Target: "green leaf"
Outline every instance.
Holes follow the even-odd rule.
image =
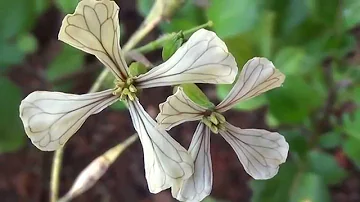
[[[37,16],[41,15],[43,13],[49,8],[51,1],[45,0],[34,0],[35,2],[34,1],[35,5],[35,9]]]
[[[265,117],[265,121],[268,126],[272,128],[275,128],[279,126],[280,124],[279,120],[278,120],[270,113],[266,113]]]
[[[209,7],[207,11],[208,20],[214,21],[214,29],[219,36],[224,38],[236,35],[247,32],[253,29],[259,20],[260,6],[261,1],[259,0],[212,0]]]
[[[0,25],[1,29],[0,34],[0,41],[4,41],[9,39],[22,33],[31,28],[35,20],[35,6],[32,0],[11,0],[7,1],[0,1],[0,6],[1,10],[0,15]]]
[[[311,151],[309,154],[310,167],[313,172],[317,174],[323,178],[324,182],[330,185],[334,185],[340,183],[346,178],[347,174],[347,172],[341,167],[340,167],[335,159],[332,155],[323,152],[317,151]]]
[[[293,0],[287,0],[287,7],[286,7],[284,15],[279,17],[281,22],[280,24],[281,28],[282,33],[287,33],[300,25],[304,22],[308,16],[309,12],[305,1]]]
[[[354,88],[352,92],[353,97],[352,98],[359,106],[360,104],[360,88]]]
[[[151,8],[155,1],[156,0],[137,0],[137,8],[141,15],[145,17],[150,12]]]
[[[63,45],[61,52],[58,54],[49,66],[46,73],[49,80],[52,81],[58,78],[71,73],[75,72],[79,70],[83,67],[84,61],[84,54],[83,52],[72,47],[67,45]]]
[[[145,65],[139,62],[133,62],[129,67],[129,71],[130,75],[136,77],[134,76],[138,76],[147,72],[148,69],[145,66]]]
[[[230,202],[226,200],[220,200],[215,198],[211,196],[207,196],[204,200],[201,201],[204,202]]]
[[[123,111],[127,109],[127,107],[125,103],[121,101],[117,101],[119,102],[115,102],[114,104],[110,105],[110,108],[117,111]]]
[[[356,138],[352,137],[350,137],[343,143],[342,147],[344,152],[348,158],[350,158],[353,163],[359,168],[360,168],[360,140]]]
[[[252,37],[246,34],[241,34],[234,36],[225,38],[224,41],[228,47],[229,51],[235,58],[239,68],[239,71],[245,63],[253,57],[257,55],[254,49],[254,45],[252,41]]]
[[[206,197],[202,202],[216,202],[218,201],[210,196]]]
[[[290,75],[285,80],[283,87],[278,88],[266,93],[266,95],[269,101],[269,112],[277,119],[283,124],[287,124],[302,123],[314,110],[319,108],[322,105],[324,98],[321,93],[317,92],[310,83],[306,81],[302,78],[298,76],[294,76]]]
[[[274,64],[280,71],[286,75],[290,75],[301,74],[309,70],[309,66],[303,64],[306,64],[306,57],[305,52],[303,49],[295,47],[285,47],[278,51],[277,53],[274,60]]]
[[[322,24],[324,24],[328,27],[334,28],[333,27],[336,22],[337,12],[338,14],[338,9],[341,8],[342,4],[337,0],[318,0],[316,1],[308,0],[306,1],[305,1],[307,6],[309,9],[312,19]]]
[[[37,39],[32,35],[33,34],[27,33],[20,36],[19,37],[17,41],[17,45],[22,52],[26,54],[32,53],[36,51],[37,49]]]
[[[341,145],[343,140],[342,141],[341,133],[340,133],[336,131],[331,131],[331,132],[321,135],[319,140],[319,144],[322,148],[327,149],[332,149],[336,148]]]
[[[10,43],[2,42],[0,40],[0,56],[1,54],[0,61],[0,72],[4,71],[6,67],[13,65],[18,64],[23,60],[25,56],[24,52],[21,51],[18,46],[15,45]]]
[[[170,23],[166,22],[162,23],[160,27],[163,31],[168,33],[173,32],[177,32],[181,30],[187,30],[199,25],[206,23],[206,22],[203,9],[195,5],[194,1],[190,0],[185,0],[185,4],[177,11],[175,15],[171,18]]]
[[[258,108],[262,106],[266,105],[267,101],[266,96],[262,95],[258,95],[260,96],[257,96],[248,100],[242,101],[239,103],[235,105],[233,109],[242,110],[246,110],[250,111]],[[233,86],[224,84],[222,85],[217,85],[217,89],[216,87],[218,97],[221,101],[222,100],[227,96]]]
[[[250,186],[252,190],[253,194],[250,202],[288,202],[289,197],[288,194],[292,185],[294,181],[295,176],[298,171],[294,163],[288,162],[280,166],[279,174],[277,174],[274,178],[267,180],[250,180]]]
[[[348,114],[344,115],[343,119],[344,125],[343,123],[343,128],[346,133],[347,134],[354,137],[359,139],[360,141],[360,110],[356,110],[354,114],[352,116]]]
[[[271,57],[273,53],[274,39],[274,31],[275,25],[276,13],[271,11],[265,11],[262,17],[262,19],[259,23],[257,28],[255,28],[254,33],[254,38],[256,38],[256,40],[255,40],[261,56],[270,58]]]
[[[287,35],[302,24],[308,17],[308,9],[306,5],[305,1],[293,0],[267,0],[263,2],[269,10],[270,9],[276,13],[275,26],[274,33],[276,37],[280,37],[281,38],[285,35]]]
[[[281,45],[282,46],[300,46],[298,47],[305,46],[312,41],[316,42],[322,36],[328,32],[325,26],[316,22],[312,19],[311,18],[307,18],[306,20],[294,28],[289,30],[286,30],[279,37],[279,41],[278,41]]]
[[[184,36],[181,31],[175,35],[172,39],[168,41],[163,45],[162,56],[163,61],[165,61],[169,59],[181,46],[184,41]]]
[[[343,16],[345,27],[348,30],[353,28],[360,24],[360,17],[359,13],[360,7],[360,1],[356,0],[344,0],[343,7]]]
[[[37,49],[37,39],[31,34],[26,32],[24,33],[19,35],[15,40],[7,41],[1,41],[0,39],[0,71],[2,71],[7,67],[18,64],[22,62],[26,55],[35,52]]]
[[[18,113],[20,102],[22,97],[20,89],[14,84],[5,77],[0,77],[0,94],[4,96],[0,100],[0,112],[1,110],[0,117],[0,153],[14,151],[20,148],[24,145],[26,135],[24,134],[23,127],[20,120]]]
[[[186,95],[194,102],[200,105],[210,109],[214,108],[215,106],[207,97],[202,91],[196,84],[181,84],[180,86],[182,87]]]
[[[64,13],[72,13],[74,12],[76,7],[78,3],[78,0],[55,0],[55,5]]]
[[[306,137],[302,134],[301,134],[299,130],[287,130],[283,131],[280,131],[280,135],[281,133],[286,139],[290,146],[290,148],[289,146],[290,151],[293,155],[296,154],[302,159],[305,159],[308,152],[310,148],[309,147]]]
[[[296,184],[291,191],[290,202],[329,202],[331,201],[329,192],[326,185],[323,180],[322,177],[314,173],[304,173],[299,176],[298,176]]]

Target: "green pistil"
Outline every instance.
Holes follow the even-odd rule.
[[[116,80],[115,83],[115,87],[113,91],[113,95],[115,95],[119,96],[120,100],[125,100],[130,99],[128,100],[134,101],[136,96],[136,94],[138,91],[136,87],[134,86],[133,82],[134,82],[132,78],[128,78],[124,83],[124,81]]]
[[[202,122],[207,126],[208,126],[213,133],[218,134],[219,130],[225,130],[225,128],[224,124],[226,121],[225,117],[221,114],[217,112],[211,112],[211,114],[202,118]]]

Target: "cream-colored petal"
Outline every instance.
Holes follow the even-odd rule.
[[[72,135],[74,135],[81,126],[90,115],[98,113],[108,106],[115,102],[118,98],[112,95],[112,90],[103,91],[103,92],[78,95],[55,92],[37,91],[30,94],[21,102],[20,109],[20,117],[23,123],[25,131],[28,136],[36,147],[44,151],[52,151],[58,149],[65,144]]]
[[[128,74],[127,72],[128,68],[121,50],[119,43],[120,31],[118,15],[119,8],[114,1],[106,0],[83,0],[79,2],[74,14],[70,14],[65,17],[62,23],[59,34],[59,40],[64,42],[87,53],[95,55],[103,64],[111,70],[115,77],[124,81],[127,78]]]
[[[184,122],[189,121],[200,120],[203,116],[207,109],[195,103],[186,95],[181,87],[178,87],[177,92],[173,95],[168,97],[167,100],[159,105],[160,111],[156,119],[160,126],[166,129],[166,130],[170,130],[171,128]]]
[[[278,133],[259,129],[241,129],[234,126],[226,122],[226,131],[219,131],[226,141],[229,143],[236,153],[246,172],[254,178],[260,180],[269,179],[273,177],[278,173],[279,165],[285,162],[288,154],[289,146],[284,137]]]
[[[204,29],[200,29],[191,36],[187,42],[177,50],[171,58],[164,63],[151,69],[150,71],[136,78],[137,86],[141,88],[148,88],[160,86],[167,86],[185,83],[212,83],[216,84],[225,83],[232,83],[236,76],[238,68],[234,57],[229,53],[225,44],[215,33]]]
[[[207,196],[211,193],[213,179],[211,158],[210,151],[210,131],[208,127],[200,122],[197,128],[192,139],[189,149],[190,154],[195,161],[194,165],[195,167],[194,174],[190,178],[186,180],[180,181],[179,185],[177,185],[172,189],[172,193],[173,197],[180,201],[194,202],[198,202],[203,200]]]
[[[164,130],[159,128],[157,124],[143,108],[137,98],[136,100],[128,103],[130,112],[135,129],[139,135],[143,147],[144,157],[145,173],[149,189],[151,193],[157,193],[172,186],[179,180],[187,179],[194,173],[194,166],[193,161],[187,151]]]
[[[265,58],[255,57],[247,62],[244,66],[239,77],[237,82],[227,96],[216,108],[219,112],[223,112],[228,110],[241,101],[249,99],[267,91],[280,86],[284,82],[285,76],[279,70],[275,68],[272,62]]]

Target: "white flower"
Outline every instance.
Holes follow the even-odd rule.
[[[237,82],[224,100],[218,105],[212,109],[208,109],[195,103],[186,95],[180,86],[176,93],[168,98],[165,103],[160,104],[160,112],[156,119],[160,125],[168,130],[175,126],[187,121],[201,120],[194,134],[189,149],[191,155],[195,162],[195,170],[193,176],[187,179],[179,181],[172,191],[173,197],[181,201],[200,201],[210,194],[212,187],[212,169],[210,153],[210,131],[218,133],[229,143],[236,153],[246,172],[255,179],[267,179],[271,178],[277,174],[280,164],[285,162],[288,152],[289,146],[284,137],[278,133],[257,129],[242,129],[234,126],[227,122],[221,113],[227,111],[239,102],[256,96],[264,92],[280,86],[286,77],[274,67],[273,63],[265,58],[253,58],[246,63],[241,73]]]
[[[134,77],[129,74],[127,65],[119,44],[120,33],[118,16],[119,8],[114,1],[106,0],[82,0],[78,5],[74,14],[65,16],[59,34],[60,40],[74,47],[96,56],[115,76],[116,84],[114,88],[100,92],[78,95],[55,92],[37,91],[30,94],[20,104],[20,117],[23,123],[26,133],[36,147],[45,151],[53,151],[65,144],[77,131],[89,116],[97,113],[120,99],[127,103],[134,126],[138,134],[144,150],[145,173],[150,192],[157,193],[172,186],[176,180],[189,178],[193,173],[193,161],[186,150],[178,143],[164,130],[158,128],[156,123],[142,107],[137,97],[137,90],[145,88],[174,85],[187,82],[195,83],[232,83],[237,73],[236,63],[233,57],[228,51],[224,43],[212,32],[202,29],[193,34],[188,41],[167,61],[144,74]]]

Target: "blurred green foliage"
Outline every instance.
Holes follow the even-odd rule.
[[[347,102],[354,102],[357,108],[360,102],[359,73],[359,65],[350,65],[345,56],[357,47],[354,36],[350,31],[360,23],[360,18],[357,12],[360,7],[360,2],[356,0],[347,0],[340,4],[339,0],[319,0],[315,1],[305,0],[209,0],[209,5],[201,6],[192,1],[187,0],[186,4],[170,23],[163,23],[161,29],[165,32],[183,30],[204,23],[209,20],[214,22],[213,30],[225,41],[230,51],[235,57],[240,69],[249,59],[255,56],[261,56],[270,58],[276,67],[280,69],[287,77],[282,87],[237,105],[234,109],[249,111],[262,107],[268,107],[265,118],[269,126],[276,128],[288,128],[280,131],[286,138],[290,145],[290,155],[288,161],[280,167],[279,174],[271,180],[250,182],[253,191],[252,202],[283,202],[287,201],[296,202],[302,201],[323,202],[331,201],[329,187],[340,184],[348,175],[346,169],[341,167],[334,155],[334,151],[342,151],[358,168],[360,164],[360,150],[356,145],[360,144],[360,110],[356,109],[354,113],[342,112],[339,118],[332,115],[332,110],[337,109]],[[217,92],[219,100],[223,99],[231,89],[232,85],[217,85]],[[138,0],[138,5],[143,14],[147,14],[151,0]],[[323,120],[329,123],[329,127],[321,126]],[[341,88],[341,82],[347,82],[351,84]],[[337,97],[331,97],[330,93],[335,90]],[[331,109],[326,108],[329,103],[334,102]],[[195,97],[196,101],[203,102]]]
[[[331,201],[329,188],[340,184],[349,174],[334,156],[339,152],[343,153],[348,160],[360,171],[360,112],[358,108],[360,103],[360,64],[350,64],[346,55],[356,48],[354,34],[350,31],[360,24],[360,0],[345,0],[340,4],[338,0],[210,0],[208,5],[199,5],[200,1],[186,0],[185,4],[169,22],[163,22],[160,26],[161,32],[176,32],[194,27],[210,20],[214,22],[213,30],[225,41],[230,51],[235,57],[240,69],[248,59],[257,56],[268,57],[287,77],[282,87],[237,105],[236,110],[250,111],[262,107],[267,108],[265,119],[270,127],[284,135],[290,145],[290,154],[287,162],[280,167],[279,174],[269,181],[251,181],[250,186],[253,192],[252,202],[296,202],[301,201],[324,202]],[[37,52],[39,44],[32,32],[39,17],[50,8],[50,0],[13,0],[11,1],[0,1],[0,8],[10,8],[0,10],[0,73],[0,90],[2,94],[0,114],[0,153],[12,151],[22,147],[26,138],[18,116],[18,107],[23,95],[18,87],[5,76],[12,66],[21,64],[28,55]],[[71,82],[65,84],[54,84],[57,79],[85,69],[85,54],[63,43],[59,52],[43,72],[48,81],[54,88],[69,91],[73,87]],[[52,3],[61,13],[72,13],[78,1],[56,0]],[[154,0],[138,0],[138,9],[140,14],[147,15]],[[218,99],[222,100],[231,89],[232,85],[218,85],[217,90]],[[195,87],[183,86],[189,94],[193,94],[193,98],[204,101],[204,105],[209,104],[202,96],[193,93]],[[174,52],[170,45],[163,55],[165,59]],[[123,110],[126,106],[119,102],[111,108],[118,110]],[[341,110],[349,103],[353,104],[353,110]],[[333,90],[336,94],[335,98],[330,95]],[[218,201],[209,197],[207,201]],[[325,119],[327,126],[321,125]],[[332,107],[329,113],[328,104]],[[329,103],[329,98],[334,100]]]
[[[10,66],[19,64],[24,60],[26,55],[33,53],[37,50],[37,40],[31,32],[37,19],[49,6],[49,1],[45,0],[18,0],[14,1],[0,1],[0,6],[1,10],[0,15],[0,25],[1,29],[0,34],[0,73],[4,75]],[[3,75],[0,75],[0,91],[2,95],[0,111],[0,153],[5,152],[9,152],[20,148],[25,142],[25,138],[22,125],[18,116],[18,107],[21,100],[22,94],[19,88],[11,81]]]
[[[23,134],[23,127],[20,120],[18,116],[18,109],[22,96],[20,89],[13,83],[5,77],[0,76],[0,94],[5,95],[0,100],[0,113],[1,111],[0,118],[0,153],[12,151],[20,148],[25,142],[25,137]]]

